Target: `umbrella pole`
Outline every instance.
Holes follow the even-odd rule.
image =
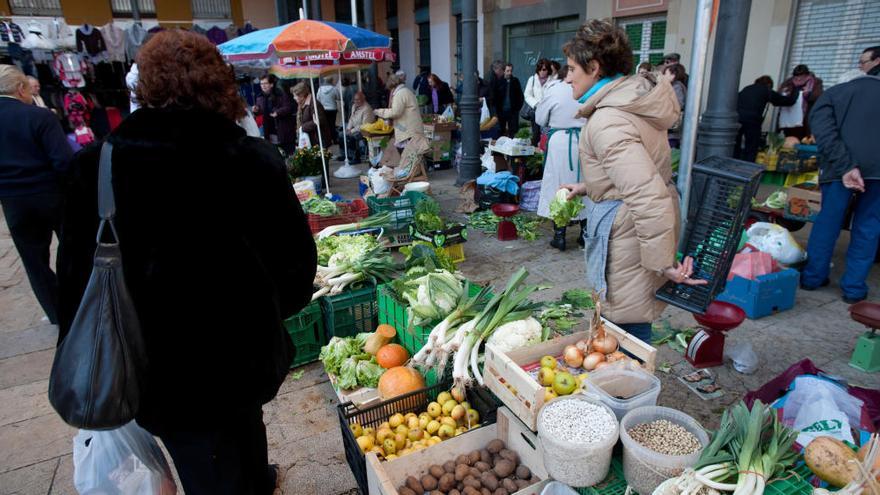
[[[328,168],[324,154],[324,150],[320,124],[319,115],[317,109],[317,101],[314,83],[314,78],[309,77],[312,94],[314,115],[315,122],[318,127],[318,136],[322,165],[327,186],[326,196],[330,197],[330,182]]]
[[[344,166],[349,168],[349,159],[347,143],[346,132],[346,122],[344,98],[341,81],[341,70],[337,69],[337,86],[340,99],[341,114],[342,126],[342,134],[344,146],[344,157],[345,155]]]

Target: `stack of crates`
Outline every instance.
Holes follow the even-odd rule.
[[[364,332],[373,332],[378,325],[377,318],[378,314],[377,289],[375,285],[371,284],[359,289],[349,289],[337,295],[321,297],[320,301],[324,316],[324,324],[327,341],[334,336],[343,337],[351,337]]]
[[[300,366],[316,361],[319,357],[321,346],[326,345],[327,340],[320,302],[316,301],[306,306],[301,312],[287,319],[283,323],[296,349],[296,354],[290,366],[292,368]]]
[[[390,212],[392,216],[390,231],[385,234],[391,241],[391,246],[396,246],[405,245],[411,243],[411,237],[409,229],[414,220],[415,212],[415,205],[425,197],[425,194],[414,191],[408,191],[401,196],[385,198],[379,198],[372,196],[367,199],[369,210],[371,216],[381,213]]]
[[[715,297],[724,290],[726,279],[738,247],[743,229],[743,224],[751,208],[751,202],[758,190],[763,167],[753,163],[715,156],[702,160],[693,166],[687,222],[681,249],[684,255],[692,257],[694,261],[693,279],[707,280],[709,284],[693,286],[669,282],[658,290],[657,297],[670,304],[694,313],[702,314]]]

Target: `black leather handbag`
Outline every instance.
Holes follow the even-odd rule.
[[[66,423],[77,428],[95,430],[116,428],[133,420],[139,408],[140,386],[139,380],[146,366],[146,354],[137,313],[123,277],[122,262],[118,236],[114,225],[115,201],[112,186],[112,145],[106,141],[101,148],[98,178],[98,203],[100,219],[93,269],[70,330],[57,348],[50,376],[49,398],[52,405]]]

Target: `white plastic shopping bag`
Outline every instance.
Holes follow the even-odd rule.
[[[863,401],[850,395],[844,387],[827,379],[810,375],[796,377],[792,385],[792,390],[787,394],[783,406],[783,422],[801,432],[796,441],[804,447],[818,436],[831,436],[842,441],[853,442],[850,425],[860,423],[861,411]]]
[[[301,127],[298,132],[299,133],[298,142],[298,148],[308,148],[312,146],[308,133],[302,131]]]
[[[803,93],[799,92],[797,100],[794,105],[780,108],[778,127],[782,128],[791,128],[803,126],[804,119],[803,104]]]
[[[480,121],[481,125],[483,124],[491,118],[491,115],[485,99],[483,97],[480,117]]]
[[[788,264],[793,264],[798,263],[806,259],[806,253],[793,237],[789,231],[780,225],[763,222],[756,222],[747,230],[748,243],[760,251],[767,253],[779,263]]]
[[[73,440],[74,486],[80,495],[176,495],[176,487],[168,464],[155,438],[148,432],[138,426],[134,420],[121,427],[110,430],[80,430]]]
[[[481,157],[481,166],[487,169],[490,173],[495,173],[496,169],[496,164],[493,156],[491,151],[487,147],[485,151]]]
[[[453,110],[452,105],[447,105],[441,115],[443,119],[447,122],[454,122],[455,115]]]

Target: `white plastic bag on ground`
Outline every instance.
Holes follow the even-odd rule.
[[[392,170],[384,166],[380,168],[370,168],[368,172],[372,190],[374,194],[378,195],[387,193],[390,190],[391,186],[390,182],[382,175]]]
[[[726,346],[724,351],[725,357],[730,359],[735,370],[744,374],[752,374],[757,370],[758,364],[758,358],[752,347],[751,343],[747,341],[743,341]]]
[[[74,486],[80,495],[176,495],[176,487],[168,464],[155,438],[133,421],[117,429],[97,431],[89,430],[80,430],[73,440]]]
[[[761,222],[756,222],[747,230],[748,243],[760,251],[770,254],[777,262],[785,264],[793,264],[798,263],[806,259],[806,253],[796,241],[788,230],[783,227],[776,224]]]
[[[797,377],[792,384],[792,389],[786,397],[783,406],[783,422],[802,432],[796,440],[800,445],[805,446],[818,436],[831,436],[842,441],[853,442],[850,425],[859,425],[863,401],[850,395],[844,387],[827,379],[809,375]]]
[[[496,164],[493,156],[491,151],[487,147],[485,151],[481,157],[481,166],[487,169],[490,173],[495,173],[496,169]]]

